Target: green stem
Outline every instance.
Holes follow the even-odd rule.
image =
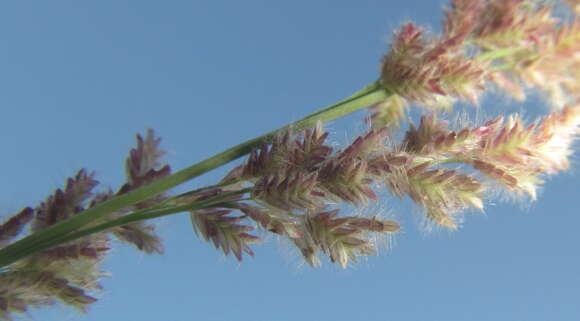
[[[113,213],[145,200],[234,160],[247,154],[264,143],[270,142],[274,136],[291,128],[296,131],[312,127],[319,121],[326,122],[342,116],[385,99],[390,95],[381,85],[379,81],[375,82],[347,98],[326,108],[309,115],[300,120],[268,133],[235,146],[207,159],[192,165],[173,174],[142,187],[106,201],[94,207],[88,209],[64,221],[22,239],[0,250],[0,267],[4,267],[13,263],[44,248],[43,244],[51,242],[105,217]]]
[[[253,188],[246,188],[241,190],[229,192],[204,200],[199,201],[190,204],[172,207],[145,209],[128,214],[107,222],[88,228],[76,232],[70,233],[62,237],[43,243],[38,250],[43,250],[93,234],[105,231],[117,227],[138,221],[146,220],[183,212],[215,207],[220,207],[220,202],[227,199],[232,196],[236,196],[250,192]]]

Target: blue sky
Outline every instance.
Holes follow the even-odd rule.
[[[102,185],[117,187],[123,180],[123,161],[136,133],[152,127],[162,136],[170,165],[177,170],[244,140],[261,134],[345,97],[377,78],[380,57],[387,48],[392,29],[409,19],[437,30],[446,1],[405,0],[347,1],[103,1],[56,1],[5,1],[0,4],[0,105],[4,111],[0,121],[0,138],[4,152],[0,169],[0,213],[10,214],[25,206],[34,206],[80,167],[95,170]],[[257,256],[240,264],[195,237],[186,215],[175,215],[156,222],[165,241],[166,255],[146,256],[123,246],[116,247],[105,266],[113,275],[103,281],[105,290],[86,316],[62,307],[33,311],[33,320],[208,320],[288,321],[293,320],[371,321],[376,320],[515,321],[580,320],[580,258],[576,247],[580,243],[578,203],[578,160],[572,170],[547,181],[536,203],[487,200],[485,213],[469,213],[460,231],[424,233],[416,224],[417,213],[408,202],[386,197],[369,211],[387,211],[403,223],[403,232],[397,236],[392,248],[345,271],[329,264],[315,270],[303,265],[289,245],[269,237],[269,242],[254,247]],[[531,118],[548,110],[537,103],[517,104],[506,98],[486,98],[481,108],[489,115],[522,111]],[[362,132],[361,113],[330,124],[333,142],[342,143]],[[203,176],[178,191],[214,183],[224,171]]]

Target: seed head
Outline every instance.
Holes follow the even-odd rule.
[[[455,99],[477,102],[478,96],[483,87],[486,66],[468,57],[463,53],[461,48],[463,33],[437,39],[424,39],[424,31],[411,23],[407,23],[395,35],[390,51],[383,59],[381,80],[386,89],[413,102],[430,106],[440,106],[448,108]]]
[[[298,210],[299,211],[320,209],[325,207],[322,199],[325,195],[318,183],[316,172],[308,174],[300,172],[288,172],[270,176],[265,176],[261,178],[256,182],[253,194],[254,199],[276,208],[288,211]]]
[[[372,255],[376,253],[376,248],[374,244],[367,236],[368,232],[388,233],[392,234],[399,231],[399,224],[393,221],[380,221],[375,218],[370,219],[366,218],[349,216],[347,217],[337,217],[339,210],[323,212],[303,216],[303,226],[305,237],[294,240],[295,244],[301,251],[307,262],[313,266],[321,265],[317,253],[327,254],[331,262],[339,264],[342,268],[346,268],[350,262],[356,262],[358,257],[362,255]]]
[[[230,216],[231,210],[212,209],[193,211],[190,216],[193,227],[196,233],[201,237],[207,241],[211,241],[217,249],[221,249],[226,257],[231,251],[238,261],[242,261],[242,253],[244,252],[253,257],[253,252],[247,245],[260,241],[259,237],[249,234],[254,228],[247,225],[239,224],[244,220],[244,216]]]

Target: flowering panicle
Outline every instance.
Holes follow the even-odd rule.
[[[383,148],[383,141],[386,135],[386,129],[369,131],[365,136],[358,137],[353,143],[343,150],[331,155],[331,148],[323,144],[327,134],[323,132],[322,128],[319,124],[316,128],[307,130],[296,139],[292,135],[286,134],[274,140],[271,147],[265,146],[261,147],[259,152],[252,152],[245,164],[235,169],[227,175],[226,181],[236,176],[243,177],[255,186],[253,197],[263,203],[273,207],[289,211],[305,211],[325,208],[325,200],[342,200],[355,204],[364,204],[376,197],[369,185],[372,181],[367,178],[368,165],[365,161],[367,157]],[[282,141],[289,146],[281,146]],[[277,158],[285,161],[272,161]]]
[[[110,250],[111,244],[108,232],[100,232],[58,245],[29,256],[15,263],[0,274],[0,319],[10,319],[13,313],[24,313],[32,306],[51,305],[59,301],[83,311],[96,300],[87,293],[101,288],[99,279],[108,274],[100,270],[100,265]],[[114,196],[112,191],[93,193],[94,188],[100,183],[94,178],[94,173],[81,168],[74,177],[67,179],[64,188],[58,189],[43,202],[34,209],[27,207],[0,226],[0,242],[3,246],[12,241],[28,223],[32,232],[38,232],[67,219]],[[137,136],[137,147],[131,151],[126,163],[127,181],[116,194],[120,195],[150,183],[169,174],[169,166],[161,167],[160,158],[164,153],[158,149],[159,141],[150,129],[145,137]],[[118,238],[133,243],[140,249],[148,253],[161,251],[160,241],[153,233],[152,228],[139,222],[115,228],[110,231]],[[164,200],[162,195],[140,203],[119,213],[114,213],[113,217],[118,217],[134,210],[153,206]]]
[[[468,31],[470,41],[477,52],[476,57],[482,61],[488,61],[492,64],[487,73],[487,79],[504,89],[517,99],[522,100],[526,97],[523,86],[536,87],[546,92],[555,106],[560,107],[573,101],[579,92],[578,85],[579,75],[575,71],[579,64],[578,59],[579,46],[577,17],[570,22],[559,19],[552,15],[553,3],[540,1],[506,0],[476,1],[472,0],[459,0],[453,2],[452,8],[448,12],[446,23],[451,31],[457,26],[468,25],[466,17],[478,17],[472,20],[470,28],[462,28]]]
[[[346,268],[348,261],[355,261],[357,255],[369,255],[375,252],[374,244],[365,237],[367,232],[384,232],[394,234],[399,230],[398,223],[360,217],[337,217],[338,211],[320,211],[339,200],[361,206],[377,198],[371,186],[375,180],[374,173],[378,171],[370,164],[374,156],[385,151],[386,128],[372,130],[357,138],[345,148],[334,153],[324,142],[327,136],[320,124],[297,135],[287,133],[274,139],[271,144],[251,153],[245,163],[231,171],[221,183],[226,184],[243,181],[252,185],[251,199],[261,206],[243,202],[231,202],[222,210],[219,204],[208,210],[207,215],[193,215],[194,225],[200,235],[222,249],[237,248],[239,253],[248,248],[242,240],[236,241],[227,227],[230,221],[235,222],[234,231],[250,232],[249,226],[240,227],[242,219],[249,219],[267,231],[289,239],[301,252],[308,263],[316,267],[321,262],[316,253],[325,253],[335,262]],[[245,214],[231,219],[229,208],[234,208]]]
[[[32,255],[14,264],[7,270],[0,274],[0,317],[10,319],[13,313],[25,313],[29,306],[49,305],[54,304],[56,299],[81,310],[85,310],[87,305],[95,301],[86,291],[101,288],[97,280],[105,274],[100,270],[99,266],[110,247],[108,235],[99,233],[51,248]],[[34,209],[26,208],[3,224],[0,228],[2,239],[4,245],[18,234],[29,221],[33,232],[39,231],[65,220],[84,210],[86,204],[93,195],[92,190],[99,183],[94,179],[94,175],[81,168],[74,177],[67,179],[65,187],[57,190],[38,206]]]
[[[18,263],[20,268],[53,273],[55,277],[64,279],[84,289],[95,289],[100,288],[98,280],[103,274],[99,266],[109,248],[109,237],[103,233],[92,235],[39,253],[31,256]],[[73,178],[69,178],[64,189],[58,189],[35,209],[35,216],[32,222],[32,231],[39,231],[67,219],[84,210],[86,203],[93,194],[92,190],[99,184],[94,178],[94,173],[89,173],[82,168]],[[74,255],[71,249],[76,249],[80,253],[95,252],[93,257]]]
[[[400,228],[397,222],[391,221],[381,221],[374,218],[366,218],[349,216],[347,217],[337,217],[339,210],[333,210],[303,216],[303,228],[305,237],[294,239],[295,244],[301,251],[307,262],[312,266],[316,266],[320,265],[320,260],[316,254],[320,252],[328,255],[331,261],[336,263],[345,269],[348,265],[349,261],[356,262],[359,255],[371,255],[376,253],[376,248],[374,242],[367,237],[368,232],[385,233],[389,234],[398,232]]]
[[[558,107],[571,103],[580,95],[580,25],[577,16],[566,22],[553,16],[553,4],[543,1],[505,0],[453,0],[443,23],[443,34],[438,37],[426,38],[422,29],[411,23],[405,24],[395,35],[389,51],[383,59],[381,78],[382,84],[388,91],[403,97],[411,102],[431,107],[449,107],[456,100],[476,102],[485,88],[486,82],[494,83],[519,100],[525,99],[525,86],[538,88],[547,93],[552,103]],[[375,126],[391,126],[403,117],[405,108],[400,101],[388,101],[371,107],[371,123]],[[578,7],[574,1],[568,1],[571,6]]]
[[[552,2],[537,0],[452,0],[443,23],[443,33],[438,36],[426,36],[424,30],[408,22],[395,33],[389,52],[383,57],[379,80],[346,100],[296,123],[301,128],[323,113],[347,110],[368,99],[388,98],[370,107],[369,130],[344,148],[334,151],[320,122],[298,134],[290,130],[275,136],[266,135],[233,148],[237,157],[258,141],[263,144],[252,151],[244,163],[230,171],[219,183],[170,198],[161,194],[123,208],[130,196],[159,192],[159,183],[149,189],[147,185],[170,175],[172,169],[161,162],[160,140],[151,129],[143,136],[137,134],[137,144],[125,161],[126,183],[116,191],[92,192],[98,183],[93,173],[82,169],[37,207],[24,209],[0,224],[0,248],[11,244],[28,225],[34,234],[66,220],[89,208],[105,219],[84,223],[80,229],[61,235],[66,239],[101,228],[98,232],[42,250],[30,245],[35,239],[28,239],[25,250],[35,253],[5,267],[0,274],[0,319],[10,319],[14,313],[26,313],[30,307],[49,305],[59,301],[82,310],[95,301],[90,292],[100,289],[100,265],[111,246],[110,234],[147,253],[162,253],[162,246],[153,226],[137,221],[101,231],[106,227],[141,218],[171,214],[184,209],[190,212],[191,223],[198,236],[210,242],[227,256],[231,253],[240,262],[245,254],[253,256],[250,245],[262,240],[253,234],[258,228],[289,240],[312,266],[320,266],[322,254],[344,268],[359,258],[376,253],[375,235],[393,235],[401,229],[398,222],[360,216],[340,216],[336,206],[342,201],[359,208],[377,200],[377,189],[383,187],[399,198],[408,197],[424,210],[427,222],[453,230],[460,226],[464,209],[482,209],[487,186],[479,180],[486,177],[514,194],[528,194],[533,200],[544,175],[554,174],[569,167],[570,148],[580,132],[580,17],[554,18]],[[489,82],[499,86],[518,99],[525,99],[525,87],[536,87],[544,91],[559,109],[541,120],[527,125],[517,115],[496,118],[478,126],[452,130],[437,112],[450,108],[455,101],[477,102]],[[401,142],[393,143],[412,103],[436,108],[422,117],[418,126],[411,123]],[[193,176],[233,159],[224,153],[180,172]],[[119,195],[116,213],[109,213],[98,205]],[[167,187],[185,181],[179,175],[166,178]],[[580,5],[578,0],[565,0],[578,14]],[[90,214],[71,222],[79,225]]]

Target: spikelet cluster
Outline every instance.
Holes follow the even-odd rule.
[[[349,216],[345,217],[337,217],[339,210],[334,210],[330,211],[320,212],[310,215],[301,216],[302,223],[299,225],[304,237],[293,239],[295,245],[299,248],[305,259],[312,266],[319,266],[321,261],[317,254],[322,253],[326,255],[330,258],[331,262],[338,264],[345,269],[349,263],[356,262],[359,255],[371,255],[376,253],[377,249],[373,243],[366,234],[369,232],[384,233],[396,233],[400,230],[399,223],[392,221],[381,221],[375,218],[369,218]]]
[[[253,202],[233,200],[233,203],[222,203],[206,211],[191,213],[194,226],[203,239],[210,240],[227,255],[232,251],[240,261],[242,253],[253,254],[247,245],[258,240],[248,233],[252,231],[251,225],[241,223],[245,218],[262,229],[288,239],[296,246],[308,264],[315,266],[321,265],[321,254],[345,268],[359,257],[376,253],[371,233],[395,234],[399,229],[397,222],[354,216],[340,216],[338,209],[328,209],[343,201],[359,208],[377,200],[377,188],[384,187],[395,196],[410,198],[424,211],[427,227],[437,226],[453,230],[459,228],[463,220],[463,213],[469,209],[483,210],[488,181],[481,182],[481,174],[514,194],[526,193],[534,200],[537,186],[542,183],[542,176],[552,174],[567,168],[572,144],[577,136],[580,123],[580,106],[575,104],[554,112],[545,118],[527,125],[516,115],[490,120],[479,126],[451,130],[448,123],[434,113],[423,116],[418,126],[411,125],[399,145],[389,142],[387,128],[373,129],[358,137],[344,149],[335,151],[324,142],[327,136],[320,124],[299,134],[285,133],[250,154],[245,163],[233,169],[222,182],[252,186],[248,196]],[[214,189],[197,195],[207,197],[223,193],[223,189]],[[231,209],[240,210],[242,216],[231,216]],[[455,169],[441,164],[457,164]]]
[[[518,100],[525,100],[527,88],[535,88],[545,93],[552,105],[558,108],[574,103],[580,94],[580,24],[575,13],[569,17],[557,17],[554,13],[554,3],[549,1],[503,0],[452,0],[443,22],[443,32],[436,36],[426,36],[425,30],[412,23],[406,23],[394,34],[390,49],[383,59],[380,78],[385,89],[396,95],[371,108],[370,123],[376,128],[387,126],[397,128],[400,121],[404,120],[409,103],[437,109],[444,107],[449,109],[456,100],[477,102],[480,95],[493,84],[501,88]],[[576,1],[571,0],[566,3],[577,12],[580,7]]]
[[[434,114],[422,117],[419,127],[412,126],[407,132],[403,144],[408,152],[435,162],[466,164],[470,165],[508,190],[518,194],[525,193],[535,200],[537,185],[544,183],[540,176],[554,174],[569,167],[569,158],[572,153],[572,146],[577,136],[580,123],[580,105],[576,104],[553,112],[543,119],[525,125],[518,115],[512,115],[506,118],[500,117],[489,121],[480,126],[472,128],[463,128],[458,131],[448,130],[446,121],[439,121]]]
[[[239,261],[242,253],[253,254],[247,245],[256,241],[255,237],[248,234],[252,229],[241,222],[245,218],[261,229],[288,239],[295,245],[308,263],[314,267],[320,264],[319,254],[325,254],[334,262],[345,268],[350,262],[355,262],[357,256],[375,254],[373,233],[395,234],[398,230],[397,222],[351,216],[338,217],[338,210],[326,209],[339,202],[345,202],[362,207],[377,197],[371,185],[377,181],[371,174],[370,159],[375,155],[383,152],[386,130],[372,130],[356,139],[344,149],[336,151],[325,142],[328,135],[319,123],[314,127],[296,135],[290,131],[277,136],[270,143],[253,151],[245,162],[227,174],[222,183],[243,184],[251,187],[250,198],[253,202],[239,201],[221,203],[206,211],[193,211],[192,216],[194,227],[201,237],[212,242],[226,254],[233,252]],[[224,192],[220,188],[204,192],[197,194],[204,199]],[[230,216],[231,208],[240,211],[243,216]]]
[[[90,294],[102,288],[98,280],[107,274],[100,267],[112,244],[111,235],[122,241],[127,241],[146,253],[161,252],[161,244],[159,239],[153,232],[153,227],[140,223],[118,227],[107,233],[97,233],[44,250],[19,261],[0,273],[0,319],[10,320],[15,313],[27,313],[29,308],[53,304],[60,302],[84,312],[96,299]],[[0,246],[10,245],[28,226],[31,232],[38,232],[67,219],[115,195],[123,194],[169,174],[169,167],[161,165],[160,158],[164,153],[158,148],[159,140],[150,129],[144,138],[137,134],[137,147],[131,150],[126,163],[127,183],[122,186],[116,194],[111,191],[94,193],[94,189],[100,183],[94,178],[95,174],[84,169],[79,170],[75,176],[67,179],[64,188],[58,189],[43,202],[34,208],[28,207],[5,221],[0,227]],[[162,196],[147,200],[147,204],[137,204],[133,209],[155,205],[164,200]],[[132,211],[128,209],[120,213],[115,213],[116,217]]]
[[[465,55],[461,46],[467,34],[463,33],[455,35],[450,34],[437,38],[426,39],[424,30],[411,23],[406,23],[400,30],[396,32],[389,53],[384,57],[381,72],[381,80],[384,87],[388,90],[415,103],[430,106],[450,107],[455,99],[477,102],[479,93],[483,88],[483,84],[485,73],[485,65]]]
[[[580,64],[578,55],[580,38],[577,16],[560,18],[555,16],[553,12],[554,3],[549,1],[493,0],[483,2],[471,0],[456,0],[457,5],[449,12],[448,19],[449,23],[462,20],[464,15],[477,15],[477,19],[473,19],[469,34],[470,39],[482,57],[487,57],[496,68],[491,68],[488,79],[503,88],[519,100],[525,99],[525,87],[537,88],[546,93],[551,103],[557,108],[574,102],[580,92],[578,85],[580,75],[577,71]],[[573,8],[578,8],[577,2],[566,1]],[[483,4],[475,5],[479,2]]]
[[[215,247],[222,250],[225,255],[228,255],[231,251],[240,262],[242,259],[242,251],[252,256],[253,252],[247,245],[261,240],[256,236],[248,234],[255,229],[251,226],[241,224],[244,219],[244,216],[232,216],[230,210],[208,209],[210,210],[198,210],[190,214],[192,224],[196,232],[204,239],[213,243]]]

